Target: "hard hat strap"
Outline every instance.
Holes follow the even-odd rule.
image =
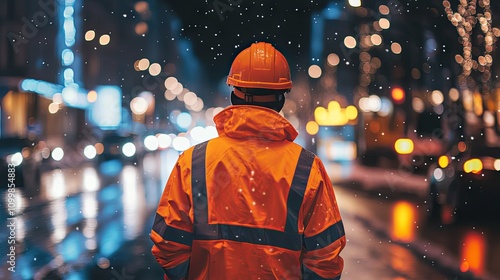
[[[273,102],[280,101],[283,95],[282,91],[277,92],[276,94],[266,95],[255,95],[244,92],[238,88],[234,88],[234,94],[239,98],[245,100],[245,102]]]

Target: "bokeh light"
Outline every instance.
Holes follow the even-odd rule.
[[[317,134],[319,130],[319,126],[317,122],[313,121],[309,121],[306,125],[306,129],[307,133],[311,135],[315,135]]]
[[[131,157],[135,155],[136,151],[136,147],[133,143],[129,142],[128,142],[124,144],[122,148],[122,153],[127,157]]]
[[[99,43],[104,46],[104,45],[108,45],[110,42],[110,35],[106,34],[105,34],[101,36],[99,40]]]
[[[340,59],[338,55],[334,53],[330,53],[327,58],[327,63],[331,66],[336,66],[340,63]]]
[[[138,67],[139,70],[143,71],[149,68],[150,62],[147,58],[141,58],[143,59],[139,60]]]
[[[160,64],[156,63],[152,63],[149,67],[149,74],[152,76],[156,76],[160,74],[161,70],[162,69]]]
[[[136,97],[131,101],[130,106],[131,109],[134,114],[141,115],[145,113],[147,111],[148,107],[148,103],[146,99],[142,97]]]
[[[95,31],[93,30],[88,30],[85,34],[85,40],[88,41],[92,41],[95,37]]]
[[[148,150],[153,151],[157,150],[159,147],[159,142],[157,137],[153,135],[149,135],[145,137],[144,141],[144,145]]]
[[[402,48],[400,44],[396,42],[393,42],[391,45],[391,51],[395,54],[400,54],[402,52]]]
[[[169,135],[165,134],[159,134],[158,136],[157,134],[158,142],[158,147],[161,149],[165,149],[171,146],[172,140]]]
[[[53,160],[58,161],[62,160],[62,159],[64,156],[64,152],[62,148],[58,147],[56,148],[52,151],[51,155],[53,159]]]
[[[308,70],[308,73],[311,78],[319,78],[321,76],[322,72],[321,68],[317,65],[311,65]]]
[[[356,47],[357,43],[356,39],[352,36],[346,36],[344,39],[344,44],[346,47],[351,49]]]
[[[90,103],[92,103],[96,101],[97,99],[97,92],[94,90],[92,90],[88,92],[87,97],[87,101]]]
[[[84,154],[88,159],[92,159],[96,157],[97,153],[96,148],[92,145],[87,145],[84,149]]]
[[[378,22],[378,24],[382,29],[386,29],[390,28],[390,22],[389,20],[385,18],[381,18]]]

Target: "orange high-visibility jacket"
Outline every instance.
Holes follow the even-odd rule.
[[[346,243],[344,229],[331,182],[320,159],[312,153],[292,142],[298,133],[287,120],[273,110],[256,106],[230,106],[215,116],[214,120],[219,133],[219,137],[190,148],[181,154],[169,178],[159,203],[151,235],[154,245],[151,251],[164,270],[166,279],[339,279],[343,268],[343,259],[339,255]]]

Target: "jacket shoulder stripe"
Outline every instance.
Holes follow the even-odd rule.
[[[205,164],[206,160],[206,152],[208,141],[195,145],[192,156],[192,192],[194,212],[194,224],[208,223],[208,205],[206,183],[206,168]]]
[[[331,226],[320,233],[316,235],[308,237],[304,237],[304,246],[307,251],[310,251],[324,248],[336,241],[345,235],[344,226],[341,220]]]
[[[291,250],[298,251],[302,249],[302,235],[294,233],[288,233],[280,231],[260,228],[253,228],[245,226],[241,226],[221,224],[196,224],[194,232],[194,240],[230,240],[232,241],[249,243],[257,245],[266,245],[283,248]]]
[[[287,217],[286,222],[285,231],[288,232],[298,233],[298,216],[303,200],[304,195],[309,177],[313,161],[314,161],[315,155],[311,152],[303,148],[302,148],[296,167],[290,190],[288,195],[287,202]]]
[[[193,233],[189,232],[183,230],[168,226],[165,221],[163,217],[157,213],[156,214],[152,229],[158,234],[165,240],[174,242],[188,246],[192,246]]]

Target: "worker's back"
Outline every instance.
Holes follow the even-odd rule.
[[[284,56],[269,43],[257,42],[239,53],[233,62],[226,83],[234,88],[231,94],[231,106],[218,113],[214,118],[219,137],[197,145],[185,151],[179,158],[169,178],[159,204],[151,235],[154,245],[151,251],[164,270],[167,279],[339,279],[343,268],[343,260],[339,255],[346,243],[343,225],[332,185],[321,161],[312,153],[293,143],[299,132],[279,113],[285,104],[285,96],[292,88],[290,69]]]
[[[254,138],[240,139],[223,136],[210,141],[206,148],[206,170],[197,174],[206,174],[205,186],[201,186],[203,179],[199,177],[199,194],[194,192],[195,217],[194,232],[198,237],[193,242],[189,274],[189,279],[288,279],[300,276],[300,256],[302,245],[302,237],[297,230],[297,225],[286,233],[288,196],[302,148],[290,141],[270,141],[263,138]],[[308,178],[310,168],[300,170],[302,177]],[[195,157],[203,157],[203,148],[198,148],[195,152]],[[302,155],[312,163],[313,155],[304,151]],[[193,163],[193,177],[197,171]],[[201,220],[208,218],[208,226]],[[204,190],[206,186],[206,200]]]

